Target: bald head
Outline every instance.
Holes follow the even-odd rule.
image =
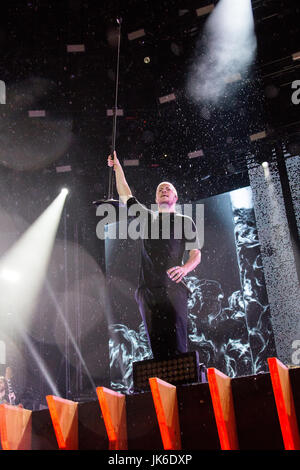
[[[162,186],[163,186],[167,185],[174,193],[178,198],[178,196],[177,191],[173,184],[169,182],[165,181],[158,184],[160,185],[157,186],[156,195],[158,191]]]
[[[156,203],[158,204],[160,212],[161,211],[174,212],[175,210],[175,206],[178,199],[178,197],[176,189],[172,183],[165,181],[160,183],[157,187],[156,192]]]

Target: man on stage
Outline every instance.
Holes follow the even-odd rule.
[[[121,200],[130,210],[135,204],[146,222],[143,232],[148,234],[142,238],[141,262],[138,288],[136,292],[136,298],[148,337],[154,359],[166,359],[187,352],[187,306],[188,290],[184,283],[183,278],[201,262],[201,254],[196,227],[192,219],[175,211],[176,203],[178,199],[177,192],[173,185],[168,182],[163,182],[158,185],[156,192],[156,203],[158,207],[158,212],[150,211],[133,197],[127,182],[121,165],[114,151],[114,158],[108,156],[108,165],[114,168],[116,179],[117,192]],[[187,260],[183,265],[183,258],[186,250],[190,253]]]

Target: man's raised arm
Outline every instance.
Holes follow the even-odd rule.
[[[118,159],[116,151],[114,151],[114,156],[113,160],[110,154],[108,157],[107,162],[108,166],[112,167],[113,165],[116,177],[116,183],[118,194],[124,205],[132,196],[132,195],[131,191],[126,180],[122,166]]]
[[[126,204],[128,199],[132,197],[132,194],[125,177],[123,169],[118,159],[115,150],[114,153],[114,158],[112,158],[109,154],[108,161],[108,166],[113,167],[115,172],[116,180],[116,186],[118,194],[121,200],[124,204]]]

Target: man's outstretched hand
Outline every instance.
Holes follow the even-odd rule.
[[[187,273],[186,269],[182,266],[176,266],[167,270],[167,273],[170,279],[175,282],[178,283],[180,282]]]

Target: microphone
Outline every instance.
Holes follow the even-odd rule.
[[[191,295],[192,293],[192,292],[184,281],[181,280],[180,282],[186,289]]]
[[[182,284],[189,293],[192,294],[192,292],[187,285],[182,279],[179,283]],[[167,272],[167,274],[170,279],[170,276]]]

